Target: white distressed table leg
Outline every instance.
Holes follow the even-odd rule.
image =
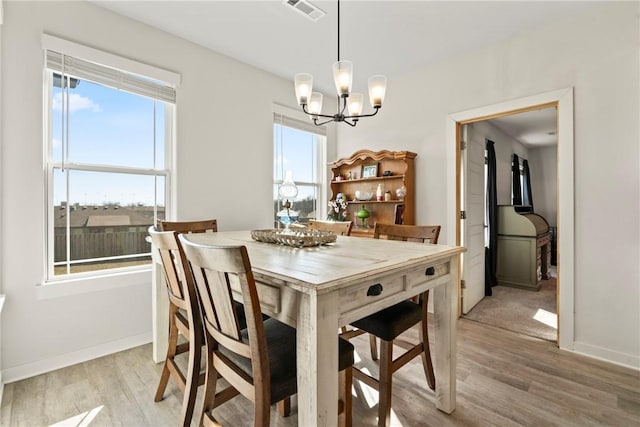
[[[154,259],[152,263],[152,323],[153,345],[152,355],[154,362],[159,363],[165,361],[168,345],[168,332],[169,302],[164,277],[161,264]]]
[[[338,396],[338,304],[336,293],[330,293],[319,296],[314,296],[306,294],[301,294],[297,325],[297,365],[298,387],[298,425],[306,427],[321,426],[337,426]]]
[[[436,399],[436,407],[443,412],[450,414],[455,410],[456,402],[456,332],[457,310],[457,292],[458,264],[457,256],[450,259],[450,281],[444,285],[438,286],[433,290],[434,298],[435,355]]]

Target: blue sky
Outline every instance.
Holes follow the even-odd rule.
[[[164,103],[113,89],[82,80],[76,88],[69,90],[69,142],[67,162],[100,165],[113,165],[151,169],[154,165],[154,107],[155,103],[156,153],[155,157],[156,167],[162,169],[164,162]],[[70,203],[97,204],[108,202],[118,202],[124,205],[134,203],[153,204],[154,177],[123,174],[72,171],[70,175]],[[62,92],[60,88],[53,87],[53,136],[52,153],[54,161],[60,161],[62,157]],[[54,204],[66,199],[63,173],[54,173]],[[164,191],[160,188],[159,194],[161,205],[164,198]]]
[[[275,179],[283,179],[286,171],[291,169],[293,176],[293,180],[298,184],[301,182],[313,182],[317,181],[317,136],[304,131],[279,125],[274,125],[274,136],[275,154],[274,175]],[[309,187],[305,187],[298,185],[299,193],[296,199],[301,200],[310,196],[315,197],[315,195]],[[274,189],[274,194],[277,194],[277,189]]]

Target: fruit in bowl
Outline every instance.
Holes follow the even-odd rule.
[[[355,192],[355,196],[357,200],[362,201],[367,201],[372,199],[373,195],[371,192],[363,192],[358,190],[358,191]]]

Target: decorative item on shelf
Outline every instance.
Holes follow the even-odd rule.
[[[349,170],[347,177],[348,180],[352,180],[353,178],[352,172],[350,171]]]
[[[383,201],[384,199],[384,194],[382,184],[378,184],[378,186],[376,192],[376,200],[379,201]]]
[[[406,196],[407,191],[406,187],[404,185],[396,189],[396,195],[399,201],[400,200],[404,200],[405,194]]]
[[[309,115],[314,124],[318,126],[323,125],[332,121],[345,123],[352,127],[356,126],[359,119],[363,117],[370,117],[376,115],[383,102],[386,90],[386,77],[382,75],[375,75],[369,78],[368,82],[370,103],[375,110],[372,114],[362,114],[364,97],[362,93],[351,93],[353,74],[353,62],[345,60],[340,60],[340,0],[337,4],[337,57],[338,61],[333,64],[333,73],[338,99],[338,112],[333,115],[322,115],[322,92],[312,92],[313,86],[313,75],[305,73],[296,74],[294,78],[295,90],[298,103],[305,114]],[[328,120],[319,122],[319,118],[324,118]],[[342,106],[339,105],[342,99]]]
[[[367,228],[366,220],[370,217],[370,212],[367,210],[365,205],[362,205],[361,209],[356,213],[356,215],[360,220],[361,218],[361,223],[360,228]]]
[[[298,220],[299,212],[292,209],[292,202],[298,194],[298,189],[292,177],[292,171],[288,170],[285,174],[285,178],[280,186],[278,190],[278,194],[281,200],[283,201],[282,208],[276,215],[279,221],[284,225],[286,230],[288,230],[291,223]]]
[[[378,165],[377,163],[375,164],[363,164],[362,169],[361,177],[364,178],[368,178],[377,177],[377,171]]]
[[[329,220],[338,221],[345,221],[348,213],[347,208],[348,205],[346,196],[342,193],[338,193],[335,200],[330,200],[328,203],[329,208],[328,217]]]
[[[388,190],[387,190],[384,195],[384,200],[387,201],[391,201],[391,192]]]
[[[335,181],[342,181],[343,179],[342,174],[338,174],[335,178]]]
[[[355,193],[355,199],[359,201],[367,201],[372,199],[373,195],[371,192],[365,192],[358,190]]]
[[[383,172],[382,176],[385,177],[393,176],[393,172],[389,170],[387,170]]]
[[[402,204],[398,204],[395,206],[394,215],[394,223],[397,224],[403,224],[404,222],[403,216],[404,210],[404,205]]]

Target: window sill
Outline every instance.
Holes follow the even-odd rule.
[[[48,281],[36,286],[37,298],[40,300],[51,299],[76,295],[90,293],[135,286],[148,285],[151,283],[151,266],[133,271],[120,272],[116,273],[69,279],[52,281]]]

